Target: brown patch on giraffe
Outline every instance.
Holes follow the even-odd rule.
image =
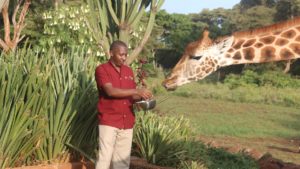
[[[278,35],[282,33],[282,31],[277,31],[272,34],[274,35]]]
[[[197,74],[198,73],[201,72],[201,68],[200,67],[196,69]]]
[[[209,68],[205,70],[206,73],[210,73],[212,70],[212,68]]]
[[[299,42],[300,42],[300,34],[295,40]]]
[[[254,56],[254,49],[252,48],[245,48],[244,50],[243,48],[243,53],[244,59],[249,60],[253,60]]]
[[[261,51],[261,61],[263,62],[273,60],[271,59],[275,58],[275,48],[268,46],[266,47],[264,47]]]
[[[262,48],[260,47],[264,46],[264,44],[259,42],[255,44],[256,49],[257,48]]]
[[[245,41],[247,42],[243,44],[243,47],[248,47],[252,45],[256,42],[256,39],[251,39],[247,41]]]
[[[227,58],[231,58],[231,55],[230,54],[226,54],[225,57]]]
[[[188,80],[195,81],[197,79],[194,77],[190,78],[188,78]]]
[[[241,53],[239,51],[235,53],[233,57],[233,59],[238,60],[242,59],[241,58]]]
[[[280,52],[280,57],[286,59],[295,57],[294,56],[294,55],[289,49],[285,48],[286,49],[282,49]]]
[[[233,46],[234,49],[239,49],[241,46],[245,41],[246,40],[240,40],[236,42]]]
[[[282,46],[286,45],[289,41],[285,39],[281,38],[278,38],[280,39],[276,40],[275,44],[278,46]]]
[[[296,34],[297,33],[293,30],[289,30],[283,33],[282,34],[281,36],[287,38],[293,38]]]
[[[235,49],[231,48],[227,51],[230,53],[234,52],[234,50]]]
[[[264,37],[260,39],[261,42],[265,44],[270,44],[274,42],[275,38],[274,36],[267,36],[269,37]]]
[[[300,31],[300,26],[299,26],[295,28],[298,29],[296,30]]]
[[[293,42],[290,46],[290,47],[296,54],[300,55],[300,44],[294,43]]]

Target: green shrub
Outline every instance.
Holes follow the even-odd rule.
[[[232,75],[234,74],[229,75],[225,78],[224,83],[230,87],[231,89],[236,88],[242,86],[270,86],[278,88],[284,88],[288,87],[293,88],[299,88],[300,86],[300,80],[298,79],[293,78],[289,75],[279,71],[269,71],[261,73],[260,74],[250,70],[245,70],[242,75]]]
[[[218,148],[214,148],[207,146],[202,143],[198,141],[189,141],[191,142],[186,142],[184,149],[187,153],[185,154],[185,158],[181,160],[184,161],[197,161],[198,164],[203,164],[199,166],[205,166],[209,169],[257,169],[258,167],[255,161],[255,160],[248,156],[241,153],[236,154],[232,154],[222,149]]]
[[[133,150],[133,154],[137,155],[145,159],[149,162],[155,164],[167,166],[176,166],[180,161],[180,156],[185,153],[183,150],[183,144],[180,144],[184,141],[187,140],[191,133],[188,121],[184,120],[183,118],[173,117],[160,117],[152,112],[143,113],[138,111],[137,115],[136,124],[134,129]]]
[[[2,168],[4,167],[28,164],[60,162],[69,160],[71,152],[67,144],[71,144],[80,147],[92,146],[92,152],[93,154],[97,144],[96,135],[97,126],[96,109],[97,93],[95,84],[93,79],[94,71],[97,62],[91,58],[87,57],[83,51],[74,49],[68,53],[61,54],[52,49],[45,53],[25,48],[8,55],[1,56],[0,61],[0,84],[1,88],[0,95],[0,105],[2,105],[0,123],[1,128],[0,136],[0,140],[2,148],[0,146],[0,164]],[[10,144],[14,145],[15,151]],[[90,150],[85,149],[86,152]]]

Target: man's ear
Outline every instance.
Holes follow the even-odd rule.
[[[111,58],[113,56],[113,52],[110,50],[109,54],[109,58]]]

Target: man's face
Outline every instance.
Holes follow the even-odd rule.
[[[125,63],[128,53],[128,51],[126,47],[122,46],[118,46],[116,47],[112,50],[110,51],[111,59],[115,65],[119,67]]]

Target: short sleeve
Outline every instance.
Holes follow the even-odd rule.
[[[104,84],[109,83],[111,83],[111,79],[110,79],[108,74],[105,70],[103,66],[98,66],[95,71],[95,78],[97,85],[98,88],[101,88]]]

